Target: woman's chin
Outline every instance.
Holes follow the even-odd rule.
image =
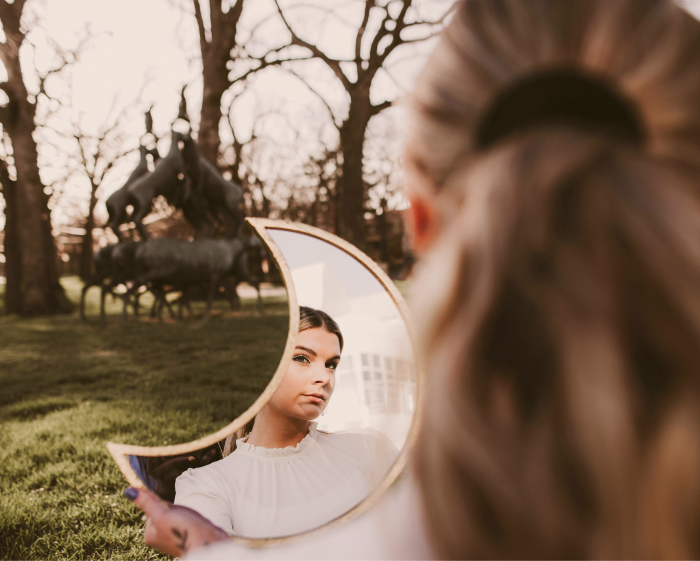
[[[307,404],[298,408],[297,415],[294,415],[298,418],[307,421],[313,421],[320,417],[323,412],[321,408],[315,405],[311,404]]]

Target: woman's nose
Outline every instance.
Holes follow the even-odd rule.
[[[331,380],[331,375],[325,365],[321,365],[314,373],[315,379],[315,383],[323,385],[327,384]]]

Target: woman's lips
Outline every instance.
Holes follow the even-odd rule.
[[[313,403],[321,403],[325,401],[325,397],[320,394],[303,394]]]

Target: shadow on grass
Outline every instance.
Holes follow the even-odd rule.
[[[142,413],[169,409],[207,414],[214,422],[230,421],[247,408],[265,387],[278,366],[287,336],[288,316],[281,315],[243,316],[213,320],[195,329],[183,323],[172,324],[131,321],[126,323],[116,322],[103,327],[88,326],[71,317],[6,321],[0,321],[0,385],[4,388],[0,399],[0,417],[28,418],[82,401],[118,401],[138,403]]]
[[[162,558],[143,544],[141,514],[120,495],[126,483],[104,446],[105,440],[146,445],[166,445],[194,440],[221,428],[243,412],[259,396],[280,362],[289,323],[285,298],[268,298],[264,316],[258,313],[253,302],[245,302],[242,312],[231,312],[220,302],[211,322],[156,322],[131,318],[126,322],[112,315],[106,326],[82,323],[76,316],[24,319],[0,315],[0,505],[0,559],[76,559],[93,558],[136,559]],[[75,298],[80,286],[69,279],[69,296]],[[96,292],[87,309],[95,316]],[[114,314],[121,312],[118,301],[107,309]]]

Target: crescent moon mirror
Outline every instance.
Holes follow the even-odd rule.
[[[108,448],[128,482],[134,487],[151,489],[164,498],[196,509],[235,538],[255,546],[264,546],[340,524],[367,510],[392,485],[403,469],[417,430],[417,414],[422,377],[416,370],[405,302],[391,280],[369,257],[340,238],[316,228],[282,221],[248,218],[248,222],[276,263],[287,291],[288,332],[279,363],[264,389],[231,422],[216,432],[187,443],[152,446],[107,443]],[[245,433],[288,395],[299,371],[321,389],[301,392],[308,399],[300,405],[313,419],[309,433],[296,447],[264,448],[248,443]],[[319,313],[335,326],[310,327],[306,316]],[[220,398],[224,402],[239,399],[222,380]],[[239,377],[234,364],[224,377]],[[228,411],[241,411],[242,403],[232,403]]]

